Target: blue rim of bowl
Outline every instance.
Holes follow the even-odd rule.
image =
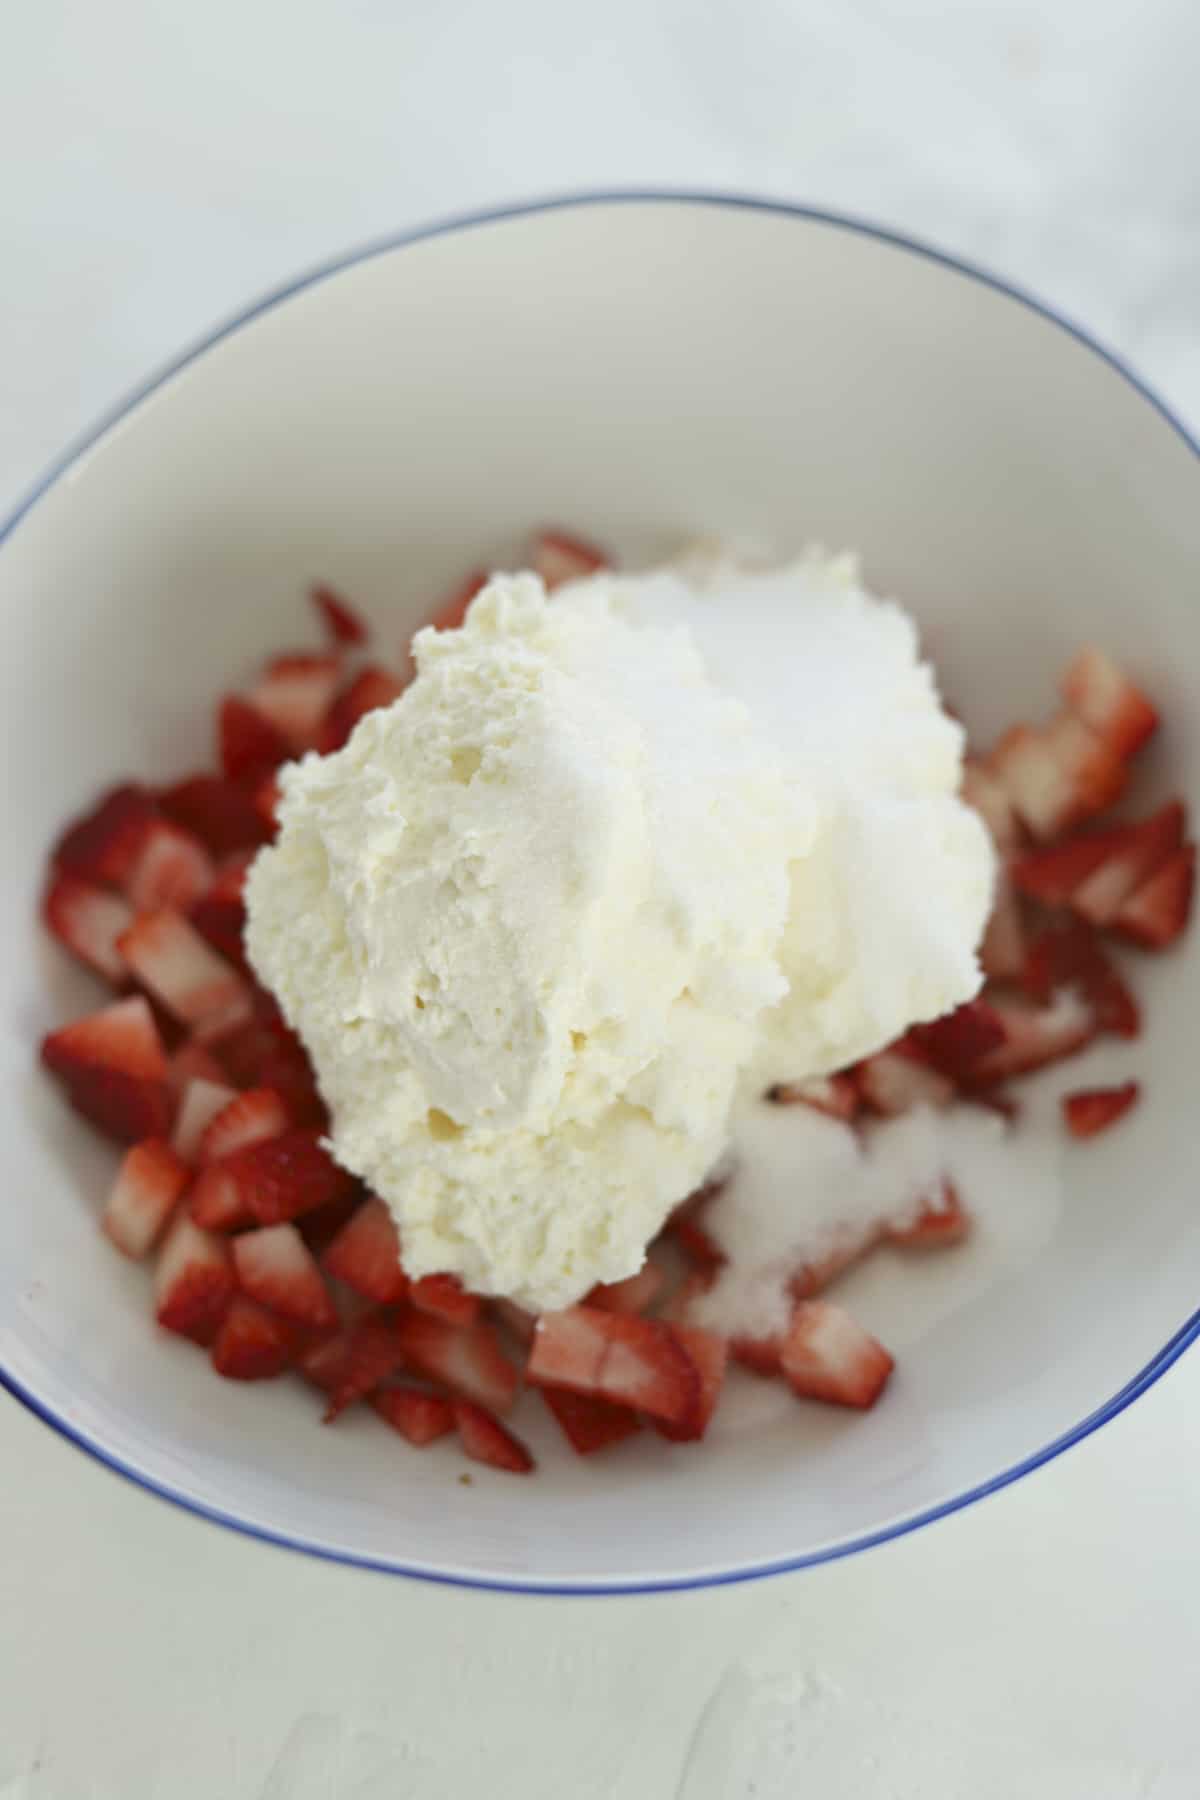
[[[53,463],[0,526],[1,546],[31,508],[89,451],[144,401],[221,341],[297,294],[372,258],[444,235],[538,214],[597,205],[678,205],[761,212],[845,230],[927,260],[1009,298],[1050,323],[1092,352],[1145,400],[1198,459],[1200,444],[1170,407],[1120,358],[1076,323],[1016,285],[962,258],[869,220],[808,205],[738,193],[662,189],[605,191],[552,196],[447,218],[377,240],[316,267],[272,291],[192,345],[125,398]],[[548,1596],[636,1595],[725,1586],[835,1561],[904,1536],[987,1497],[1051,1461],[1113,1419],[1158,1380],[1200,1334],[1198,1309],[1139,1373],[1106,1402],[1047,1445],[984,1482],[935,1505],[868,1532],[806,1553],[712,1571],[642,1580],[599,1577],[560,1581],[495,1577],[466,1570],[456,1572],[363,1555],[274,1531],[210,1506],[145,1474],[76,1429],[0,1365],[0,1385],[54,1430],[110,1470],[192,1514],[251,1538],[331,1562],[462,1588]]]

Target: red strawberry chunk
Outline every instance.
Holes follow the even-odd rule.
[[[946,1106],[953,1097],[953,1087],[950,1081],[919,1054],[913,1054],[906,1039],[859,1063],[855,1074],[862,1100],[874,1111],[885,1116],[896,1116],[922,1105],[938,1108]]]
[[[207,1037],[249,1011],[249,992],[243,980],[225,960],[216,954],[182,914],[172,908],[163,908],[140,916],[119,941],[118,948],[137,978],[185,1025],[203,1028],[201,1035]]]
[[[1185,931],[1190,918],[1194,893],[1196,847],[1189,843],[1176,852],[1122,904],[1112,921],[1114,928],[1128,939],[1146,949],[1164,950]]]
[[[912,1219],[902,1224],[889,1224],[886,1234],[889,1242],[907,1249],[939,1248],[961,1242],[969,1233],[970,1221],[954,1183],[948,1179],[943,1182],[938,1195],[922,1204]]]
[[[642,1422],[632,1409],[593,1395],[547,1386],[540,1390],[543,1401],[574,1451],[581,1456],[594,1454],[624,1440],[640,1431]]]
[[[716,1279],[717,1272],[715,1268],[694,1268],[686,1273],[666,1302],[659,1308],[659,1316],[671,1324],[688,1323],[692,1305],[702,1295],[710,1291]]]
[[[537,1315],[504,1298],[496,1298],[491,1301],[492,1312],[503,1326],[519,1344],[527,1347],[532,1342],[537,1322]]]
[[[771,1103],[781,1105],[803,1104],[841,1121],[848,1122],[854,1118],[859,1106],[859,1094],[856,1082],[849,1076],[839,1073],[798,1083],[777,1083],[767,1091],[766,1098]]]
[[[282,791],[277,771],[267,774],[256,786],[254,792],[254,805],[270,837],[274,837],[278,829],[279,819],[278,814]]]
[[[304,1373],[319,1386],[327,1386],[330,1402],[325,1415],[325,1423],[331,1423],[350,1405],[370,1394],[399,1369],[406,1359],[397,1323],[384,1314],[372,1313],[357,1321],[339,1338],[331,1340],[324,1356],[308,1357],[303,1361]]]
[[[289,1130],[281,1135],[249,1145],[211,1166],[232,1177],[252,1217],[261,1225],[284,1223],[339,1199],[354,1188],[354,1177],[336,1164],[320,1142],[320,1133],[310,1130]]]
[[[256,855],[256,850],[244,849],[225,857],[216,869],[210,893],[214,898],[241,902],[244,898],[246,879]]]
[[[193,1222],[207,1231],[232,1232],[254,1223],[244,1183],[238,1177],[237,1173],[218,1163],[200,1171],[191,1190],[188,1200],[188,1209]]]
[[[153,798],[143,787],[127,784],[109,791],[92,811],[72,824],[54,847],[51,860],[61,871],[117,888],[123,885],[140,851],[144,837],[156,816]]]
[[[70,1104],[108,1135],[127,1144],[167,1134],[172,1108],[164,1049],[147,1000],[140,995],[117,1002],[47,1035],[40,1052],[44,1066],[64,1082]]]
[[[401,1264],[399,1240],[394,1220],[385,1203],[374,1195],[362,1203],[325,1249],[321,1259],[326,1273],[379,1305],[400,1301],[408,1291],[408,1281]]]
[[[362,669],[344,692],[335,699],[322,726],[319,748],[326,753],[342,748],[361,719],[369,712],[391,705],[404,689],[404,682],[389,670],[377,665]]]
[[[1087,1009],[1074,995],[1064,994],[1044,1008],[1015,997],[995,997],[992,1002],[1005,1028],[1006,1042],[975,1065],[974,1080],[981,1084],[994,1083],[1069,1056],[1083,1048],[1095,1034],[1095,1023]]]
[[[1167,804],[1150,818],[1111,833],[1120,841],[1071,895],[1071,906],[1083,917],[1098,926],[1107,925],[1115,918],[1125,901],[1183,846],[1186,818],[1183,803],[1177,800]]]
[[[1117,663],[1101,649],[1089,645],[1080,652],[1065,672],[1060,682],[1060,692],[1070,708],[1117,756],[1128,757],[1140,748],[1159,726],[1159,714],[1145,694],[1132,683]]]
[[[271,1379],[280,1375],[293,1361],[296,1345],[295,1334],[284,1321],[244,1295],[236,1295],[228,1306],[212,1346],[211,1359],[217,1373],[228,1379],[241,1380]]]
[[[434,1316],[410,1310],[400,1319],[398,1334],[406,1360],[422,1374],[495,1411],[507,1414],[514,1404],[519,1383],[519,1372],[510,1362],[493,1327],[482,1320],[461,1330]]]
[[[1022,828],[1006,788],[984,765],[969,757],[964,764],[961,794],[965,803],[978,813],[987,827],[997,849],[1004,855],[1016,851],[1022,840]]]
[[[1139,1036],[1141,1025],[1140,1010],[1135,997],[1105,951],[1096,933],[1081,920],[1071,919],[1049,926],[1041,933],[1031,948],[1022,980],[1028,994],[1044,1003],[1060,990],[1069,989],[1078,994],[1090,1012],[1096,1030],[1127,1037]]]
[[[151,821],[144,834],[136,857],[124,881],[125,892],[136,911],[143,912],[167,905],[187,909],[211,887],[215,877],[213,861],[204,845],[191,833],[171,821],[158,818]]]
[[[223,1106],[211,1115],[198,1140],[194,1159],[200,1167],[205,1167],[252,1145],[281,1135],[289,1128],[290,1120],[283,1102],[273,1090],[261,1088],[231,1095]]]
[[[227,1084],[227,1072],[211,1051],[201,1044],[188,1039],[171,1057],[168,1072],[170,1087],[177,1099],[181,1099],[191,1081],[200,1080],[219,1085]]]
[[[234,1090],[223,1081],[212,1082],[201,1078],[190,1082],[184,1091],[172,1136],[172,1146],[181,1159],[192,1166],[198,1162],[201,1141],[211,1122],[237,1097]]]
[[[662,1268],[648,1258],[635,1274],[619,1282],[596,1285],[586,1297],[584,1305],[622,1313],[639,1314],[646,1312],[659,1296],[667,1280]]]
[[[228,1244],[221,1238],[199,1229],[185,1213],[174,1221],[159,1253],[154,1275],[154,1296],[157,1321],[165,1328],[206,1345],[212,1341],[235,1290],[235,1279]]]
[[[704,1437],[717,1406],[725,1379],[729,1350],[728,1342],[717,1334],[692,1326],[678,1325],[674,1327],[677,1338],[695,1366],[699,1376],[699,1388],[694,1409],[686,1419],[678,1423],[656,1420],[656,1429],[665,1437],[674,1441],[695,1441]]]
[[[1061,1107],[1068,1130],[1077,1138],[1088,1138],[1106,1130],[1128,1112],[1140,1099],[1140,1085],[1134,1080],[1118,1086],[1077,1091],[1062,1098]]]
[[[430,622],[433,629],[443,631],[458,629],[462,624],[471,601],[487,583],[488,575],[483,571],[472,571],[439,605]]]
[[[267,836],[248,790],[238,783],[216,775],[201,774],[188,778],[159,793],[159,806],[164,814],[199,838],[215,857],[261,846]]]
[[[315,1330],[335,1326],[339,1319],[315,1260],[294,1225],[282,1224],[246,1232],[233,1241],[232,1251],[237,1279],[244,1293],[270,1310]]]
[[[1010,866],[1010,876],[1014,886],[1022,893],[1049,906],[1064,906],[1071,903],[1076,892],[1094,872],[1102,867],[1113,853],[1122,849],[1128,837],[1129,827],[1116,827],[1084,834],[1026,852],[1013,860]]]
[[[246,915],[242,900],[223,897],[211,891],[191,907],[188,915],[190,923],[203,939],[241,975],[250,974],[245,950],[244,937]]]
[[[341,1198],[302,1216],[297,1225],[304,1240],[314,1255],[320,1258],[360,1205],[360,1191],[357,1186]]]
[[[384,1421],[416,1447],[423,1448],[455,1430],[455,1413],[453,1403],[444,1397],[406,1386],[395,1386],[376,1391],[370,1398],[370,1404]]]
[[[730,1339],[730,1355],[737,1363],[751,1372],[767,1379],[780,1375],[783,1344],[783,1335],[772,1334],[758,1337],[739,1335]]]
[[[332,702],[341,676],[342,664],[338,655],[299,653],[278,656],[270,663],[264,676],[253,689],[250,699],[255,710],[267,719],[293,752],[302,752],[318,745],[323,722]]]
[[[700,1391],[700,1376],[672,1326],[665,1323],[581,1306],[540,1316],[526,1373],[531,1381],[597,1394],[676,1424],[683,1424],[694,1415]]]
[[[864,1409],[873,1406],[893,1370],[894,1358],[842,1308],[822,1299],[798,1303],[781,1349],[781,1370],[796,1394],[834,1404]]]
[[[992,910],[980,950],[980,962],[985,975],[991,980],[1014,981],[1020,979],[1026,958],[1026,938],[1024,921],[1020,901],[1005,869],[998,871]]]
[[[723,1250],[692,1213],[680,1213],[670,1221],[669,1229],[675,1242],[694,1267],[710,1274],[722,1265],[727,1259]]]
[[[994,749],[989,760],[990,769],[1004,785],[1020,817],[1040,840],[1054,837],[1112,805],[1122,794],[1127,775],[1125,764],[1074,714],[1061,714],[1040,732],[1021,725],[1009,732]]]
[[[465,1326],[474,1322],[482,1307],[478,1296],[466,1292],[455,1275],[439,1273],[423,1277],[412,1283],[409,1292],[409,1298],[412,1304],[421,1310],[443,1318],[456,1325]]]
[[[258,706],[238,695],[225,695],[220,704],[217,717],[218,757],[224,775],[231,780],[244,781],[252,786],[293,755],[293,746],[274,721],[265,716]]]
[[[470,1401],[459,1399],[454,1401],[454,1415],[463,1449],[472,1459],[506,1472],[527,1473],[535,1469],[534,1459],[524,1444],[512,1434],[485,1408]]]
[[[311,598],[334,646],[361,645],[367,641],[369,633],[366,626],[357,612],[344,597],[326,584],[318,583],[311,588]]]
[[[581,538],[555,530],[543,530],[535,538],[531,560],[532,568],[542,579],[547,590],[551,591],[569,581],[585,578],[609,566],[609,560],[603,552]]]
[[[913,1028],[912,1037],[938,1071],[955,1084],[969,1079],[978,1061],[1005,1041],[1005,1027],[987,1000],[975,999],[964,1003],[952,1012],[931,1023]]]
[[[102,1228],[119,1251],[135,1260],[146,1256],[163,1231],[189,1181],[191,1172],[164,1139],[148,1139],[130,1148],[123,1159],[102,1217]]]
[[[114,984],[120,984],[127,975],[126,963],[117,946],[119,939],[132,922],[133,914],[127,902],[116,894],[80,876],[64,872],[54,876],[43,903],[43,915],[48,929],[83,963]]]

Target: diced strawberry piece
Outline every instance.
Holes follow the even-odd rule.
[[[334,1201],[353,1189],[355,1179],[332,1160],[315,1131],[294,1129],[242,1149],[211,1166],[232,1178],[253,1218],[262,1226],[287,1222]]]
[[[584,1305],[622,1313],[639,1314],[645,1313],[659,1296],[665,1284],[666,1277],[661,1267],[648,1258],[635,1274],[619,1282],[596,1285],[586,1297]]]
[[[843,1122],[848,1122],[854,1118],[859,1106],[859,1094],[857,1085],[851,1077],[839,1073],[798,1083],[777,1083],[767,1090],[766,1098],[770,1103],[781,1105],[803,1104]]]
[[[245,950],[244,935],[246,914],[242,900],[223,897],[211,891],[195,903],[188,912],[189,921],[202,938],[240,974],[250,973]]]
[[[965,803],[978,813],[987,827],[997,849],[1003,854],[1009,854],[1018,848],[1022,840],[1022,828],[1006,788],[984,765],[969,757],[964,764],[961,794]]]
[[[883,1116],[896,1116],[922,1105],[938,1108],[946,1106],[953,1097],[953,1084],[921,1055],[914,1054],[907,1039],[887,1048],[857,1065],[856,1078],[860,1094],[866,1105]]]
[[[1117,830],[1107,835],[1120,841],[1074,891],[1069,900],[1073,909],[1094,925],[1105,926],[1114,919],[1127,899],[1141,886],[1183,845],[1186,822],[1185,810],[1181,801],[1172,801],[1146,820]]]
[[[360,645],[366,642],[369,634],[365,624],[357,612],[346,599],[326,584],[318,583],[311,590],[311,598],[333,643],[340,646]]]
[[[48,928],[79,960],[112,983],[119,984],[127,974],[125,963],[116,942],[133,921],[133,914],[126,901],[111,891],[75,874],[60,872],[52,880],[43,904],[43,915]]]
[[[227,1071],[212,1053],[203,1045],[188,1039],[171,1057],[168,1072],[169,1085],[176,1098],[181,1099],[189,1083],[198,1080],[220,1085],[227,1084]]]
[[[1045,1004],[1057,992],[1066,988],[1077,993],[1089,1011],[1096,1030],[1132,1038],[1140,1034],[1141,1020],[1138,1002],[1105,951],[1096,933],[1082,920],[1069,919],[1047,926],[1031,947],[1023,977],[1024,986],[1031,997]]]
[[[1189,843],[1176,852],[1122,904],[1112,921],[1113,927],[1126,938],[1146,949],[1163,950],[1175,941],[1187,927],[1193,903],[1196,847]]]
[[[191,1176],[186,1166],[164,1139],[148,1139],[130,1148],[123,1159],[103,1214],[101,1227],[119,1251],[135,1260],[146,1256],[163,1231]]]
[[[282,1042],[260,1063],[259,1074],[261,1085],[270,1087],[281,1096],[293,1121],[298,1125],[322,1131],[328,1127],[328,1114],[317,1088],[311,1066],[303,1049],[296,1043]]]
[[[661,1435],[673,1441],[695,1441],[704,1437],[717,1406],[725,1378],[729,1349],[727,1341],[716,1334],[693,1326],[679,1325],[673,1327],[677,1338],[695,1366],[699,1376],[699,1389],[694,1409],[686,1419],[676,1424],[659,1419],[655,1425]]]
[[[198,1228],[185,1213],[172,1224],[158,1256],[154,1276],[154,1295],[157,1321],[165,1328],[204,1344],[211,1343],[236,1287],[230,1251],[224,1240]]]
[[[297,1360],[297,1371],[303,1378],[328,1396],[332,1396],[347,1376],[350,1365],[349,1337],[351,1328],[313,1339],[301,1350]],[[395,1342],[394,1324],[388,1320],[382,1320],[390,1335],[389,1339],[394,1355],[393,1368],[398,1367],[401,1359],[399,1349]]]
[[[1087,646],[1079,653],[1060,679],[1060,691],[1068,706],[1116,756],[1128,757],[1140,748],[1159,726],[1159,714],[1145,694],[1134,685],[1111,657],[1095,646]]]
[[[624,1440],[640,1431],[642,1423],[632,1409],[594,1395],[546,1386],[540,1390],[543,1401],[575,1452],[582,1456],[594,1454]]]
[[[294,1225],[282,1224],[246,1232],[233,1241],[232,1251],[238,1282],[246,1295],[284,1317],[314,1329],[336,1326],[338,1316],[315,1260]]]
[[[907,1249],[937,1248],[961,1242],[969,1233],[969,1217],[953,1182],[948,1179],[942,1183],[939,1195],[923,1204],[912,1219],[902,1224],[889,1224],[886,1235],[889,1242]]]
[[[1122,794],[1127,776],[1125,764],[1073,714],[1061,714],[1040,732],[1022,725],[1009,732],[994,749],[989,760],[990,769],[1004,785],[1020,817],[1040,840],[1054,837],[1111,806]]]
[[[604,553],[581,538],[555,530],[543,530],[535,537],[531,561],[532,568],[542,579],[547,590],[551,591],[569,581],[586,578],[609,566],[609,561]]]
[[[127,1143],[165,1135],[169,1127],[172,1108],[165,1053],[147,1000],[139,996],[119,1001],[47,1035],[40,1052],[44,1066],[64,1082],[71,1105],[106,1134]]]
[[[780,1375],[783,1343],[783,1336],[773,1334],[757,1337],[739,1335],[732,1338],[729,1345],[731,1357],[741,1366],[753,1373],[765,1378],[771,1378]]]
[[[212,1039],[216,1054],[238,1085],[269,1087],[280,1095],[294,1123],[322,1130],[327,1123],[327,1114],[316,1088],[314,1075],[302,1044],[275,1013],[264,1017],[261,1012],[255,1017]],[[255,1004],[261,1008],[263,996],[255,995]]]
[[[363,1202],[325,1249],[322,1260],[326,1273],[378,1304],[387,1304],[401,1300],[408,1291],[408,1281],[401,1264],[398,1234],[393,1217],[382,1200],[373,1196]]]
[[[864,1409],[873,1406],[893,1370],[894,1358],[842,1308],[824,1300],[808,1300],[797,1305],[781,1350],[781,1370],[796,1394],[834,1404]]]
[[[250,1208],[244,1183],[232,1172],[219,1163],[200,1171],[191,1190],[188,1201],[189,1214],[196,1225],[212,1232],[232,1232],[254,1223],[254,1216]]]
[[[201,1078],[190,1081],[184,1091],[172,1136],[172,1146],[178,1156],[189,1165],[196,1165],[201,1140],[211,1121],[217,1117],[236,1096],[235,1091],[223,1080],[214,1082]]]
[[[700,1390],[699,1373],[679,1341],[674,1328],[664,1322],[577,1306],[540,1317],[527,1369],[529,1380],[594,1393],[680,1425],[693,1416]]]
[[[396,1386],[376,1391],[370,1398],[370,1404],[383,1420],[416,1447],[425,1447],[455,1430],[455,1415],[453,1403],[444,1397],[406,1386]]]
[[[142,838],[140,847],[123,883],[128,900],[139,913],[163,906],[175,906],[186,910],[210,888],[216,875],[211,856],[198,838],[175,823],[157,817],[150,822]]]
[[[724,1251],[692,1213],[676,1215],[670,1222],[669,1229],[674,1241],[696,1269],[708,1272],[714,1271],[727,1261]]]
[[[273,1090],[261,1088],[233,1094],[219,1111],[211,1115],[199,1138],[194,1159],[200,1167],[205,1167],[250,1146],[281,1135],[290,1127],[290,1119],[281,1099]]]
[[[1026,957],[1026,936],[1021,904],[1005,869],[998,871],[992,910],[980,950],[980,965],[989,980],[1014,981],[1021,977]]]
[[[1119,826],[1085,834],[1026,852],[1011,861],[1010,874],[1014,886],[1022,893],[1048,906],[1067,906],[1081,885],[1115,853],[1123,849],[1130,828]]]
[[[234,1297],[225,1313],[212,1347],[211,1360],[217,1373],[228,1379],[249,1380],[271,1379],[280,1375],[293,1361],[297,1338],[286,1322],[240,1293]]]
[[[1134,1080],[1118,1086],[1077,1091],[1062,1098],[1061,1107],[1068,1130],[1077,1138],[1088,1138],[1106,1130],[1128,1112],[1140,1099],[1140,1085]]]
[[[401,1318],[398,1328],[399,1338],[407,1361],[422,1374],[495,1411],[506,1413],[512,1409],[519,1383],[519,1374],[504,1352],[493,1326],[483,1321],[461,1330],[434,1316],[410,1310]]]
[[[383,1314],[371,1313],[360,1319],[338,1338],[330,1340],[324,1355],[306,1356],[302,1361],[303,1373],[319,1386],[325,1386],[330,1398],[324,1421],[329,1424],[350,1405],[368,1396],[403,1365],[405,1357],[397,1322]]]
[[[957,1084],[969,1079],[978,1061],[1005,1041],[1004,1026],[987,1000],[975,999],[964,1003],[952,1012],[928,1024],[912,1028],[912,1036],[934,1067],[949,1080]]]
[[[221,701],[217,718],[218,758],[224,775],[231,780],[244,781],[252,786],[294,754],[292,743],[258,706],[238,695],[226,695]]]
[[[249,992],[243,980],[225,960],[216,954],[182,914],[172,908],[163,908],[141,915],[119,940],[118,948],[135,975],[179,1021],[194,1028],[203,1025],[202,1037],[226,1022],[230,1024],[249,1010]]]
[[[255,710],[264,717],[294,752],[302,752],[318,745],[322,725],[333,700],[341,675],[342,665],[339,656],[328,654],[297,653],[278,656],[268,665],[265,675],[253,688],[250,699]]]
[[[244,901],[246,878],[258,852],[251,849],[244,849],[223,858],[215,871],[212,885],[209,892],[212,897],[229,901]]]
[[[462,1326],[471,1325],[480,1314],[481,1304],[479,1297],[464,1290],[458,1278],[452,1274],[433,1274],[414,1281],[408,1291],[411,1304],[424,1311],[447,1320],[452,1324]]]
[[[506,1472],[527,1473],[535,1469],[534,1459],[525,1445],[505,1428],[486,1408],[467,1400],[457,1399],[454,1403],[454,1415],[463,1449],[472,1459]]]
[[[159,793],[159,806],[164,814],[200,839],[214,856],[224,856],[241,850],[256,848],[266,840],[266,833],[247,789],[238,783],[217,775],[199,774],[182,781]]]
[[[367,713],[392,704],[404,689],[404,682],[390,671],[377,665],[362,670],[343,693],[334,700],[322,728],[319,747],[325,754],[342,748],[359,722]]]
[[[992,1002],[1005,1028],[1006,1042],[975,1064],[974,1079],[977,1083],[994,1083],[1075,1054],[1094,1037],[1095,1024],[1086,1007],[1072,994],[1064,994],[1047,1007],[1033,1005],[1021,999],[996,996]]]
[[[306,1243],[315,1256],[322,1259],[325,1252],[361,1204],[359,1189],[356,1187],[341,1198],[302,1216],[297,1225]]]
[[[838,1241],[823,1256],[800,1266],[790,1278],[789,1289],[795,1299],[806,1299],[822,1292],[850,1268],[862,1260],[879,1242],[882,1232],[878,1224],[845,1230]]]
[[[483,571],[473,571],[441,602],[430,622],[433,629],[443,631],[458,629],[462,624],[471,601],[488,582],[488,574]]]
[[[519,1344],[527,1347],[532,1342],[537,1322],[537,1315],[504,1298],[495,1298],[491,1303],[492,1310],[497,1319]]]
[[[277,771],[271,771],[254,789],[254,804],[269,835],[273,837],[278,829],[278,809],[282,792]]]
[[[692,1267],[684,1276],[669,1298],[659,1309],[659,1316],[667,1322],[674,1324],[689,1323],[692,1304],[712,1288],[717,1277],[717,1269]]]
[[[51,860],[61,870],[83,878],[116,887],[122,886],[140,851],[144,837],[156,815],[153,797],[143,788],[130,783],[109,791],[91,811],[72,824],[55,845]]]

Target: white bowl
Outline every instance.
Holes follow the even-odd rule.
[[[115,1258],[93,1225],[114,1162],[33,1068],[40,1033],[95,998],[33,926],[45,848],[59,823],[100,785],[125,773],[182,771],[205,754],[211,698],[259,654],[304,635],[303,588],[316,575],[345,587],[397,644],[465,567],[513,555],[526,525],[561,520],[641,559],[698,532],[861,547],[872,584],[900,594],[923,621],[950,693],[982,732],[1051,704],[1051,672],[1081,641],[1096,637],[1127,658],[1162,702],[1171,730],[1150,772],[1185,792],[1200,789],[1200,680],[1194,590],[1200,559],[1200,463],[1182,428],[1124,369],[1033,303],[973,271],[874,229],[781,206],[712,198],[620,197],[545,205],[432,230],[349,257],[257,307],[158,380],[52,474],[6,528],[0,583],[9,634],[0,680],[5,735],[2,963],[6,1199],[0,1213],[0,1376],[13,1392],[80,1445],[156,1492],[262,1538],[383,1569],[516,1589],[610,1591],[728,1581],[841,1555],[938,1516],[1040,1464],[1129,1403],[1200,1330],[1195,1275],[1200,1237],[1191,1148],[1199,964],[1191,947],[1146,971],[1150,1032],[1119,1064],[1145,1080],[1146,1104],[1112,1139],[1067,1159],[1065,1211],[1046,1251],[959,1310],[915,1328],[886,1401],[864,1419],[791,1405],[764,1418],[734,1406],[724,1433],[700,1450],[647,1441],[583,1463],[531,1423],[543,1468],[527,1483],[476,1468],[467,1487],[452,1448],[410,1455],[366,1417],[323,1432],[299,1383],[247,1389],[219,1381],[186,1343],[159,1340],[149,1320],[146,1273]]]

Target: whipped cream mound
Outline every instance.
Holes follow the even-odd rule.
[[[417,634],[417,678],[394,705],[366,716],[343,751],[284,769],[278,842],[257,857],[247,884],[249,957],[309,1050],[332,1117],[333,1152],[393,1208],[410,1272],[455,1271],[469,1287],[546,1310],[635,1271],[671,1208],[701,1183],[727,1147],[737,1093],[839,1067],[973,994],[994,869],[985,830],[958,797],[962,731],[944,715],[906,614],[862,591],[851,563],[815,558],[764,574],[722,564],[639,576],[599,575],[546,596],[536,576],[496,577],[474,602],[461,631]]]

